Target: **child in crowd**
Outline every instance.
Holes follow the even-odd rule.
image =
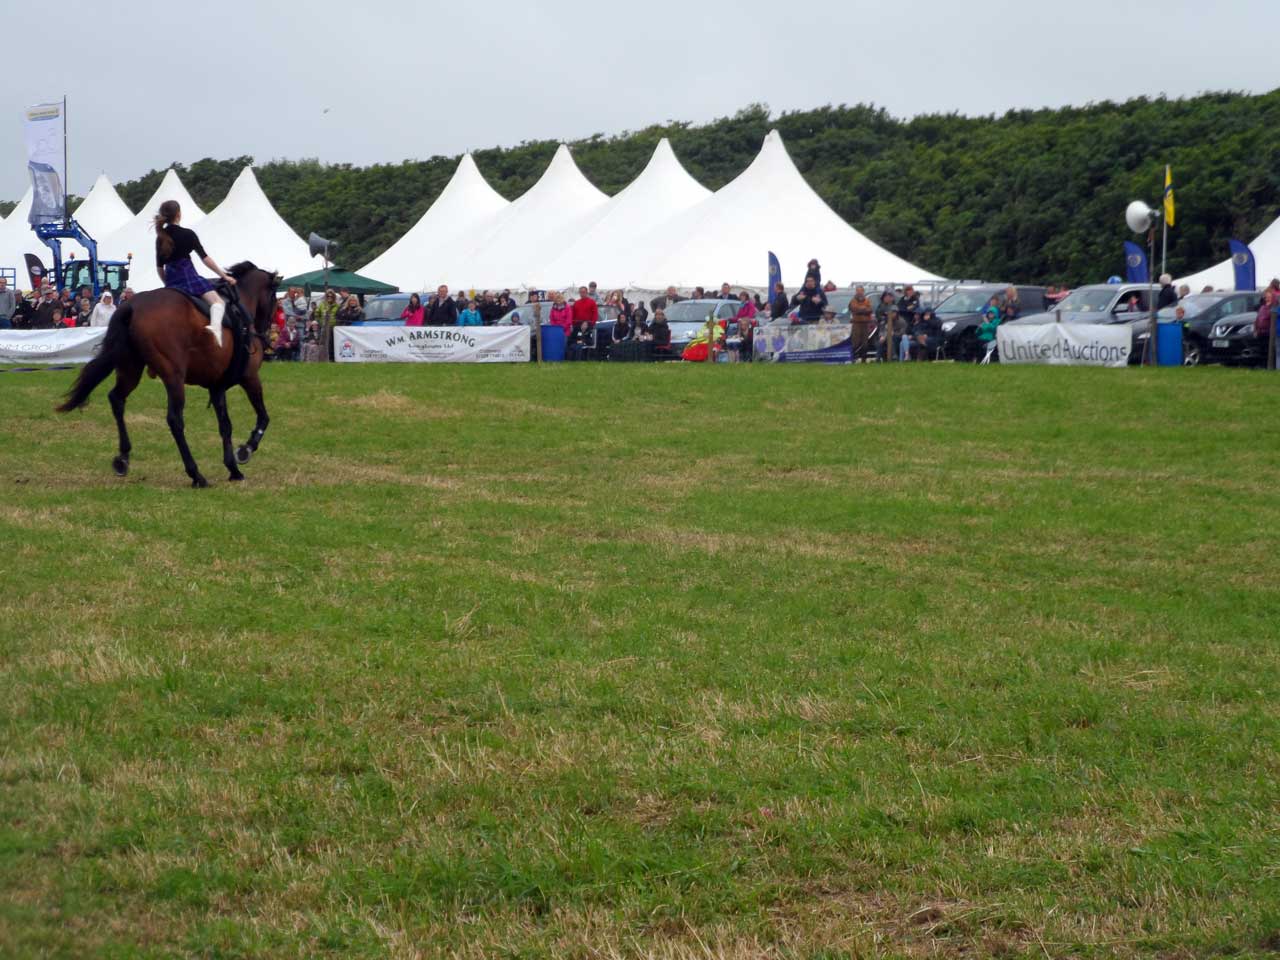
[[[482,318],[477,308],[477,302],[473,299],[468,299],[466,308],[458,315],[458,326],[479,326],[483,325]]]
[[[321,352],[320,335],[320,325],[318,321],[310,320],[306,326],[303,340],[301,360],[305,362],[319,362],[325,359]]]

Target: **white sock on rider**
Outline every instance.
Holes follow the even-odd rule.
[[[210,333],[221,343],[222,335],[222,323],[225,310],[225,304],[221,303],[212,304],[210,310],[210,316],[208,328]]]

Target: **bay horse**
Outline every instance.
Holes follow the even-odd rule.
[[[275,292],[281,277],[245,261],[227,270],[236,279],[239,302],[251,321],[252,329],[247,348],[235,329],[225,331],[217,342],[209,335],[206,317],[188,296],[176,290],[162,289],[138,294],[115,311],[96,356],[82,369],[57,411],[65,413],[84,406],[94,389],[114,371],[117,379],[108,397],[119,433],[119,452],[112,462],[113,472],[122,477],[128,474],[131,445],[124,419],[125,401],[140,382],[144,370],[164,384],[168,399],[167,421],[194,489],[208,486],[190,451],[185,434],[184,413],[186,385],[208,388],[223,443],[223,461],[232,482],[245,479],[239,468],[255,453],[269,423],[259,373],[264,354],[265,337],[274,312]],[[232,429],[225,392],[236,385],[243,388],[258,417],[247,443],[232,451]],[[229,318],[236,314],[233,306],[226,311]]]

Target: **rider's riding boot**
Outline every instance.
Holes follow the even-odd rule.
[[[222,323],[225,310],[225,304],[221,303],[211,304],[208,330],[221,345],[222,338]]]

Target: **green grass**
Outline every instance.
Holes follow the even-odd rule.
[[[213,489],[188,490],[152,381],[132,399],[133,474],[124,482],[109,474],[115,434],[103,393],[80,415],[51,413],[69,373],[0,375],[5,434],[0,449],[0,956],[457,957],[1268,956],[1280,949],[1280,582],[1276,378],[1222,369],[1140,371],[915,365],[880,368],[578,366],[546,368],[282,366],[265,371],[272,425],[243,486],[224,482],[212,412],[193,394],[188,433]],[[252,427],[246,403],[233,399],[237,441]]]

